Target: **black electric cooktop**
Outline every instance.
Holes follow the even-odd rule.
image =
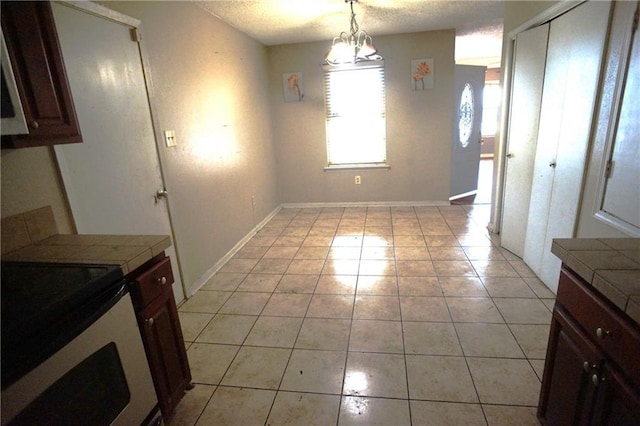
[[[2,385],[7,385],[8,376],[13,377],[17,374],[22,374],[53,353],[87,327],[102,307],[107,305],[112,298],[126,290],[122,271],[118,265],[96,265],[18,262],[2,262],[0,267],[1,330],[2,340]],[[19,373],[14,372],[14,367],[18,367]]]

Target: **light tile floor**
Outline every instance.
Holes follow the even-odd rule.
[[[466,206],[283,209],[235,255],[197,293],[179,308],[195,388],[186,394],[169,423],[173,425],[337,425],[487,425],[519,425],[538,424],[535,416],[554,296],[517,257],[502,248],[486,229],[490,205]]]

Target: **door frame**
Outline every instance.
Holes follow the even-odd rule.
[[[117,23],[129,28],[131,35],[137,42],[144,80],[147,101],[149,108],[151,123],[154,139],[154,145],[155,151],[158,161],[160,177],[162,184],[166,190],[167,184],[162,157],[160,154],[160,147],[162,146],[161,129],[157,118],[156,109],[154,103],[155,94],[152,82],[149,63],[143,43],[142,37],[140,36],[142,25],[140,20],[108,8],[90,1],[82,1],[62,0],[60,3],[73,9]],[[171,212],[170,200],[167,196],[165,199],[168,218],[171,234],[172,243],[175,253],[178,270],[173,272],[179,274],[181,283],[182,291],[186,301],[192,294],[186,290],[190,287],[185,284],[176,236],[176,234]],[[69,205],[68,208],[75,227],[75,219]],[[57,162],[60,169],[66,168],[65,164],[63,164],[58,160]],[[68,198],[70,194],[65,190],[65,192]]]
[[[568,12],[587,0],[575,2],[563,2],[557,3],[510,31],[505,38],[506,50],[503,45],[503,88],[502,103],[494,159],[494,165],[493,194],[490,220],[487,226],[490,232],[497,233],[501,232],[506,171],[507,140],[509,125],[509,107],[511,100],[511,95],[515,61],[515,41],[518,34],[556,18],[563,14]]]

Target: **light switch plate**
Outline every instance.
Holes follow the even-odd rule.
[[[165,142],[167,147],[172,147],[177,145],[176,135],[174,130],[165,130],[164,133]]]

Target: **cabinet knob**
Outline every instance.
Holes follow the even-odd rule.
[[[600,382],[599,383],[599,378],[597,374],[593,374],[592,377],[592,382],[594,386],[598,386]]]
[[[34,120],[30,122],[29,125],[32,129],[38,129],[39,127],[39,123],[36,121]]]
[[[159,278],[156,280],[158,284],[163,285],[167,283],[167,278],[163,276],[160,278]]]
[[[597,335],[598,339],[603,339],[610,336],[611,332],[607,330],[603,330],[602,328],[597,328],[596,333],[596,337]]]
[[[557,164],[555,160],[553,160],[549,163],[549,167],[554,168],[555,168]]]
[[[510,158],[509,159],[514,157],[514,154],[512,153],[507,153],[506,156],[506,158]]]
[[[149,318],[145,320],[145,323],[150,326],[153,326],[154,324],[154,318]]]
[[[586,361],[583,364],[583,368],[585,372],[589,372],[591,370],[591,366],[590,362]]]

